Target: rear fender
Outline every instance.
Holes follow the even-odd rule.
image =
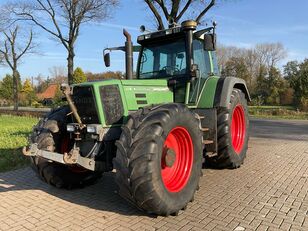
[[[251,99],[245,80],[239,78],[233,77],[226,77],[224,78],[220,78],[218,81],[215,94],[214,106],[217,107],[225,107],[227,108],[229,104],[232,91],[234,88],[239,89],[244,93],[247,100],[250,103]]]

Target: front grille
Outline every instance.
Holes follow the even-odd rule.
[[[121,124],[123,119],[124,111],[122,100],[118,85],[107,85],[109,86],[104,86],[100,87],[100,92],[105,119],[107,125],[117,124]]]
[[[77,109],[77,110],[82,122],[86,124],[98,124],[99,122],[98,114],[94,96],[93,89],[91,86],[75,86],[73,89],[73,101]]]

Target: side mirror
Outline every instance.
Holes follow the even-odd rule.
[[[216,49],[216,34],[204,34],[204,50],[209,51],[215,51]]]
[[[106,53],[105,55],[104,53],[104,62],[106,67],[110,67],[110,53]]]

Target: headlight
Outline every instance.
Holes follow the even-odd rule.
[[[97,127],[95,126],[89,126],[91,125],[87,126],[87,132],[90,133],[97,133]]]
[[[74,125],[68,124],[67,127],[67,131],[70,132],[75,132],[75,128]]]

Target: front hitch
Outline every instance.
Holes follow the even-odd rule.
[[[44,158],[48,160],[67,165],[77,165],[81,166],[86,169],[93,171],[100,169],[104,169],[105,166],[100,163],[95,161],[94,158],[87,158],[80,155],[80,153],[79,148],[75,148],[73,149],[68,153],[61,154],[59,153],[44,150],[38,149],[36,142],[35,144],[31,144],[29,148],[24,147],[22,151],[25,156],[32,157],[36,156]]]

